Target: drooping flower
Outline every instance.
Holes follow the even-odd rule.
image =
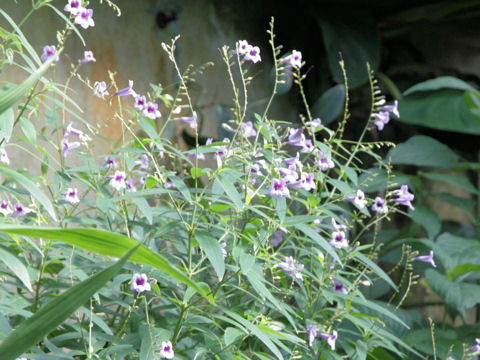
[[[328,155],[322,152],[323,151],[318,150],[317,155],[318,153],[318,159],[315,163],[319,166],[320,170],[324,172],[329,170],[330,169],[335,167],[335,164]]]
[[[344,231],[335,231],[332,233],[332,237],[329,243],[329,244],[338,249],[348,247],[348,242]]]
[[[183,122],[189,125],[190,128],[195,129],[197,128],[197,122],[198,116],[196,111],[193,111],[193,116],[189,117],[180,117],[175,119]]]
[[[311,347],[313,346],[313,342],[317,334],[318,329],[316,325],[309,325],[306,327],[306,331],[308,339],[308,346]]]
[[[286,63],[295,68],[298,69],[302,66],[302,55],[300,51],[294,50],[290,53],[292,54],[283,59],[283,62]]]
[[[62,147],[62,152],[65,159],[69,154],[71,154],[73,150],[73,149],[77,148],[81,146],[81,143],[79,142],[69,142],[68,138],[65,136],[64,136],[61,141]]]
[[[81,61],[81,63],[96,62],[96,60],[94,56],[92,51],[85,51],[84,53],[84,57]]]
[[[407,206],[412,210],[416,209],[412,206],[411,201],[415,200],[414,199],[414,195],[408,192],[408,185],[402,185],[400,189],[393,191],[393,195],[398,197],[392,200],[402,205]]]
[[[224,242],[223,242],[219,244],[221,249],[224,260],[227,256],[227,252],[226,248],[227,244]]]
[[[5,149],[3,148],[1,148],[0,151],[0,162],[5,163],[3,164],[9,165],[10,163],[10,159],[9,161],[8,155]]]
[[[272,179],[272,183],[271,187],[268,192],[268,194],[274,197],[279,198],[290,195],[289,191],[286,185],[286,183],[284,179],[278,179],[274,178],[276,179]]]
[[[386,213],[388,212],[388,208],[386,204],[386,200],[382,198],[378,197],[376,197],[372,206],[372,211],[374,211],[380,213]]]
[[[82,142],[87,142],[91,140],[89,136],[84,133],[84,132],[73,127],[73,123],[71,122],[67,125],[67,129],[64,136],[71,136],[69,135],[78,136]]]
[[[79,24],[82,28],[86,29],[89,27],[94,27],[95,25],[93,18],[93,9],[80,8],[79,12],[76,14],[74,22],[75,24]]]
[[[126,182],[126,176],[125,172],[117,170],[113,176],[110,176],[110,180],[109,185],[111,186],[118,191],[127,187]]]
[[[390,119],[389,114],[388,112],[380,112],[372,114],[372,115],[374,119],[374,123],[378,130],[381,131],[383,130],[385,125],[389,122]]]
[[[134,99],[134,108],[140,111],[144,110],[145,107],[147,103],[147,100],[145,96],[139,95],[137,94]]]
[[[476,338],[475,341],[476,341],[476,345],[472,346],[470,349],[470,351],[475,352],[479,352],[480,350],[480,338]]]
[[[71,15],[76,16],[82,8],[82,1],[80,0],[68,0],[68,3],[65,5],[64,10],[65,12],[69,12]]]
[[[78,192],[76,188],[68,188],[66,192],[62,195],[64,195],[64,200],[69,203],[71,204],[75,204],[80,202],[80,200],[78,197]]]
[[[98,82],[99,81],[95,82],[93,88],[94,90],[93,95],[101,98],[102,97],[109,94],[108,92],[106,83],[104,81]]]
[[[155,103],[151,102],[147,102],[144,107],[142,113],[142,115],[151,119],[154,120],[161,117],[161,114],[159,110],[158,109],[158,105]]]
[[[338,339],[338,335],[337,331],[333,330],[332,334],[325,333],[321,333],[320,336],[322,339],[326,340],[328,345],[330,346],[332,350],[335,350],[336,340]]]
[[[130,290],[134,290],[138,293],[141,293],[145,291],[150,291],[151,287],[148,281],[148,279],[145,273],[140,274],[136,273],[135,273],[132,278],[131,283]]]
[[[432,249],[429,254],[430,255],[426,255],[415,257],[414,260],[416,260],[429,263],[434,267],[436,268],[436,265],[433,258],[434,256],[434,252]]]
[[[303,147],[305,142],[305,134],[304,136],[303,131],[300,127],[300,129],[290,129],[289,134],[288,140],[286,144],[290,145]]]
[[[160,349],[157,349],[156,352],[158,352],[160,358],[173,359],[174,357],[174,350],[171,341],[166,341],[168,342],[162,342]]]
[[[276,247],[282,243],[283,241],[283,233],[288,233],[288,230],[281,226],[280,225],[278,229],[273,235],[271,241],[271,245],[275,247]]]
[[[108,169],[113,168],[113,169],[118,167],[116,166],[118,166],[115,158],[111,156],[107,156],[104,161],[103,166],[107,168]]]
[[[14,210],[11,216],[15,218],[20,216],[24,216],[33,211],[31,208],[27,207],[20,202],[18,202],[13,205]]]
[[[278,264],[278,266],[282,268],[280,271],[293,276],[301,281],[303,281],[303,276],[301,272],[304,268],[304,264],[300,264],[296,265],[294,260],[292,256],[288,256],[290,257],[285,257],[285,261]]]
[[[56,55],[56,47],[53,45],[45,45],[43,48],[43,52],[41,56],[41,60],[44,61],[48,60],[50,57],[54,56],[57,56],[56,57],[55,61],[59,61],[59,59],[58,55]]]
[[[246,138],[252,137],[257,135],[257,133],[251,121],[247,121],[249,122],[242,123],[241,126],[242,129],[241,134]]]
[[[398,118],[400,118],[400,115],[398,109],[398,102],[399,101],[395,100],[393,105],[385,105],[380,108],[381,110],[386,111],[392,113]]]
[[[258,46],[250,46],[244,57],[244,61],[252,61],[254,64],[261,61],[260,52],[260,50]]]
[[[240,40],[238,43],[238,54],[244,55],[248,53],[251,47],[246,40]]]
[[[339,281],[335,279],[333,282],[334,282],[334,284],[331,290],[332,290],[332,292],[338,293],[346,295],[348,294],[348,292],[344,285]]]
[[[6,200],[2,200],[1,202],[0,200],[0,213],[4,215],[4,216],[8,216],[12,213],[12,209],[10,207],[10,202]]]
[[[133,89],[133,84],[134,84],[133,80],[129,80],[129,84],[128,87],[122,89],[113,94],[112,98],[113,97],[118,96],[131,96],[129,95],[136,97],[137,95],[135,91]]]

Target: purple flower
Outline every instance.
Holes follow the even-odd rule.
[[[344,231],[334,231],[332,234],[331,240],[330,240],[329,244],[338,249],[344,248],[348,246],[348,242]]]
[[[430,255],[419,256],[414,258],[414,260],[422,261],[423,262],[427,262],[431,264],[432,266],[436,268],[436,265],[433,258],[434,256],[434,252],[432,249],[429,254]]]
[[[78,197],[78,193],[76,188],[68,188],[66,192],[63,194],[64,198],[65,201],[71,204],[75,204],[80,202],[80,200]]]
[[[104,161],[103,166],[107,168],[107,169],[112,168],[117,168],[117,166],[118,166],[115,158],[110,156],[107,156],[105,159],[105,163]]]
[[[133,84],[134,84],[133,80],[129,80],[129,84],[127,88],[122,89],[116,92],[112,97],[119,96],[127,96],[131,95],[135,97],[137,96],[136,92],[133,89]]]
[[[293,187],[297,187],[302,188],[307,191],[309,191],[313,189],[316,189],[316,185],[314,179],[314,174],[312,173],[302,173],[300,179],[300,181],[298,181],[292,184]]]
[[[145,107],[147,103],[146,97],[137,94],[134,99],[134,108],[140,111],[142,111]]]
[[[129,192],[136,192],[137,190],[133,183],[134,182],[130,179],[127,179],[125,182],[126,187],[126,191]]]
[[[227,252],[226,248],[227,244],[224,242],[223,242],[219,244],[221,249],[224,260],[227,256]]]
[[[372,211],[374,211],[380,213],[386,213],[388,212],[388,208],[386,204],[386,200],[379,197],[376,197],[372,206]]]
[[[257,135],[257,133],[251,121],[247,121],[249,122],[242,123],[241,126],[242,129],[241,134],[246,138],[252,137]]]
[[[381,131],[382,131],[384,127],[389,121],[390,120],[388,112],[379,112],[372,114],[372,115],[374,119],[374,123],[378,130]]]
[[[104,81],[98,82],[99,81],[95,82],[93,88],[94,90],[93,95],[101,98],[102,97],[109,94],[107,90],[107,86],[105,82]]]
[[[251,47],[246,40],[240,40],[238,43],[238,54],[244,55],[248,53]]]
[[[412,210],[416,209],[412,206],[411,201],[415,200],[414,199],[414,195],[408,192],[408,185],[402,185],[400,189],[393,191],[393,195],[398,197],[392,200],[402,205],[407,206]]]
[[[48,60],[50,57],[55,56],[56,52],[56,47],[53,45],[47,45],[43,47],[43,53],[41,56],[41,60],[44,61]],[[55,61],[59,61],[59,57],[57,55]]]
[[[322,339],[326,340],[328,345],[330,346],[332,350],[336,350],[335,349],[336,340],[338,339],[338,334],[334,329],[331,335],[327,333],[321,333],[320,336]]]
[[[177,187],[175,185],[169,177],[168,176],[165,182],[165,188],[169,189]]]
[[[282,243],[283,241],[283,233],[288,233],[288,230],[281,226],[279,226],[278,230],[274,233],[272,237],[271,244],[272,246],[276,247]]]
[[[345,295],[349,293],[348,292],[344,285],[339,281],[335,279],[333,282],[334,282],[334,284],[331,290],[333,291],[331,292],[343,294]]]
[[[305,136],[302,129],[290,129],[289,134],[288,140],[286,144],[295,146],[299,146],[303,147],[305,142]]]
[[[398,109],[398,102],[399,101],[395,100],[393,105],[385,105],[380,108],[381,110],[386,111],[392,113],[398,118],[400,117],[400,115]]]
[[[290,167],[288,168],[278,168],[277,170],[280,174],[284,176],[284,179],[287,184],[294,184],[297,180],[299,175],[298,174],[293,168],[294,167]]]
[[[93,27],[96,25],[95,24],[92,17],[93,15],[93,11],[92,9],[80,8],[79,12],[75,15],[75,19],[74,24],[79,24],[82,28],[86,29],[89,27]]]
[[[244,59],[244,61],[252,61],[254,64],[261,61],[260,52],[260,51],[259,47],[255,46],[256,47],[251,46],[250,47],[246,53]]]
[[[61,141],[62,147],[62,152],[65,159],[69,154],[71,154],[73,150],[73,149],[77,148],[81,146],[81,143],[79,142],[72,142],[70,143],[67,137],[64,136]]]
[[[117,170],[114,175],[109,177],[110,179],[109,185],[111,186],[118,191],[127,187],[126,180],[126,176],[125,172]]]
[[[274,197],[279,198],[290,195],[289,191],[287,187],[284,179],[273,179],[272,182],[271,188],[269,189],[268,194]]]
[[[196,112],[195,110],[192,117],[180,117],[175,119],[183,122],[189,125],[190,128],[195,129],[197,128],[197,122],[198,116]]]
[[[314,130],[319,127],[323,126],[323,125],[320,118],[316,118],[311,121],[306,123],[306,125],[312,128],[312,130]]]
[[[470,348],[470,351],[475,352],[476,352],[480,351],[480,338],[476,338],[475,341],[476,341],[476,345],[475,345]]]
[[[293,50],[291,54],[282,60],[283,62],[288,64],[292,67],[296,68],[297,69],[301,68],[302,64],[302,55],[300,51]]]
[[[130,289],[133,291],[134,289],[137,293],[141,293],[145,291],[150,291],[151,287],[149,283],[146,274],[142,273],[142,274],[135,273],[132,278],[131,283]]]
[[[96,62],[96,59],[95,59],[92,51],[85,51],[84,53],[84,57],[81,61],[81,63]]]
[[[7,154],[6,150],[3,148],[1,148],[0,151],[0,162],[5,163],[3,164],[9,165],[10,163],[10,161]]]
[[[316,336],[317,336],[317,332],[318,330],[316,325],[309,325],[306,327],[306,331],[308,338],[308,346],[311,347],[313,346],[313,342]]]
[[[361,190],[357,190],[356,196],[353,198],[347,198],[347,200],[353,202],[358,208],[362,209],[366,206],[367,200],[365,199],[365,195],[363,191]]]
[[[292,256],[288,256],[290,257],[285,257],[285,261],[278,264],[278,266],[282,268],[280,271],[293,276],[301,281],[303,281],[303,276],[301,272],[304,268],[304,264],[300,264],[296,265],[294,260]]]
[[[313,151],[314,150],[314,146],[312,140],[310,139],[306,139],[302,145],[302,149],[301,152],[304,153],[309,153]]]
[[[17,218],[15,217],[24,216],[33,211],[33,210],[28,207],[24,206],[21,202],[17,202],[17,203],[13,205],[14,210],[12,214],[12,217]]]
[[[327,171],[327,170],[335,167],[335,163],[331,160],[332,159],[321,151],[319,149],[317,153],[318,155],[318,159],[315,163],[319,166],[320,170],[324,172]]]
[[[5,200],[1,200],[3,201],[0,201],[0,213],[1,213],[5,216],[7,216],[11,214],[12,212],[12,208],[11,210],[9,201]]]
[[[82,3],[81,0],[68,0],[68,2],[66,6],[65,4],[64,10],[65,12],[69,12],[71,15],[76,16],[82,8],[81,3]]]
[[[297,167],[301,170],[303,169],[303,165],[301,161],[300,160],[300,156],[298,152],[297,152],[296,156],[291,158],[286,158],[282,161],[285,162],[292,170],[296,170],[297,168]]]
[[[161,114],[158,109],[158,105],[155,103],[151,102],[147,102],[145,105],[144,109],[143,107],[142,115],[151,119],[154,120],[161,117]]]
[[[168,342],[162,342],[160,349],[157,349],[156,352],[159,353],[159,357],[161,358],[172,359],[174,358],[174,350],[171,341],[166,341]]]
[[[257,163],[256,163],[249,165],[247,168],[250,173],[256,176],[260,176],[262,174],[260,169],[260,165]]]
[[[140,168],[144,170],[147,170],[149,166],[149,159],[147,154],[142,154],[140,158],[140,160],[135,161],[136,166],[137,165],[140,165]]]
[[[67,129],[65,133],[64,137],[67,136],[73,135],[74,136],[78,136],[83,142],[87,142],[91,140],[89,136],[87,135],[82,131],[74,128],[72,122],[71,122],[67,125]]]

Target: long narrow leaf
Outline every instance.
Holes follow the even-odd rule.
[[[44,306],[24,322],[4,340],[0,347],[1,360],[12,360],[29,349],[60,325],[74,312],[86,302],[94,294],[99,290],[112,278],[118,273],[131,255],[138,249],[138,245],[129,251],[116,263],[76,285]]]

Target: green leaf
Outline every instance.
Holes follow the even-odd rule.
[[[343,109],[345,101],[345,86],[342,84],[338,84],[324,92],[320,98],[313,104],[311,111],[313,117],[321,119],[323,124],[328,124],[340,115]]]
[[[192,203],[192,199],[191,196],[190,191],[186,185],[185,185],[184,181],[176,176],[169,176],[169,178],[180,192],[183,196],[186,201],[190,203]]]
[[[131,249],[138,245],[137,241],[126,236],[101,230],[91,229],[75,229],[45,228],[29,226],[0,225],[0,232],[11,234],[18,234],[33,237],[40,237],[65,242],[88,251],[98,254],[117,258],[122,256]],[[168,262],[162,255],[155,253],[143,245],[140,245],[139,249],[132,255],[131,261],[153,266],[181,282],[191,287],[212,303],[214,302],[211,296],[195,282],[188,278],[185,273]]]
[[[145,217],[150,225],[152,225],[153,220],[152,209],[145,198],[141,197],[133,197],[132,199],[133,201],[137,206],[140,211]]]
[[[220,281],[223,277],[225,272],[225,265],[222,250],[216,238],[211,235],[208,231],[201,229],[197,229],[195,232],[195,238],[206,255],[213,267]]]
[[[4,112],[0,114],[0,142],[2,142],[2,146],[6,144],[10,139],[12,133],[14,121],[14,113],[12,108],[9,108]]]
[[[450,274],[450,279],[455,280],[459,277],[466,274],[477,271],[480,271],[480,265],[476,264],[466,263],[465,264],[461,264],[456,266]]]
[[[191,175],[193,179],[196,179],[200,177],[206,173],[208,172],[208,171],[201,168],[195,167],[194,167],[190,169]]]
[[[437,213],[425,207],[415,204],[415,210],[408,213],[414,222],[424,227],[427,232],[429,238],[432,239],[441,231],[441,225],[442,227],[441,221]]]
[[[19,173],[4,166],[0,166],[0,173],[2,172],[9,176],[22,186],[42,205],[52,218],[52,219],[56,220],[56,216],[55,211],[52,204],[49,199],[44,193],[40,191],[36,184],[29,179],[23,175]]]
[[[395,284],[385,272],[376,264],[370,259],[364,255],[360,253],[356,253],[358,254],[355,254],[355,258],[375,272],[375,274],[379,276],[380,278],[384,280],[397,292],[397,288]]]
[[[28,273],[27,269],[21,261],[16,256],[12,254],[4,248],[0,247],[0,259],[13,273],[18,279],[20,279],[25,286],[29,291],[33,291],[31,284],[30,277]]]
[[[448,174],[438,173],[431,173],[433,172],[423,173],[423,171],[420,175],[431,180],[441,181],[457,186],[466,190],[474,194],[480,194],[480,191],[473,185],[469,181],[466,177],[452,175]]]
[[[235,187],[233,179],[229,179],[225,174],[224,172],[217,177],[216,181],[218,182],[229,198],[235,205],[238,209],[242,209],[243,208],[243,204],[241,196]]]
[[[224,341],[226,346],[230,346],[231,344],[235,343],[235,341],[241,337],[246,335],[245,332],[237,328],[229,327],[228,326],[225,330],[224,335]]]
[[[343,82],[343,74],[338,62],[343,58],[344,60],[349,84],[352,88],[360,85],[368,80],[368,74],[365,63],[369,62],[373,70],[377,69],[380,59],[380,34],[374,19],[370,13],[358,10],[354,12],[343,9],[341,13],[329,13],[321,12],[323,18],[317,18],[321,27],[324,43],[327,53],[330,70],[333,75],[338,82]]]
[[[311,239],[314,241],[328,253],[340,264],[342,263],[335,250],[317,233],[310,227],[308,225],[297,223],[299,224],[293,224],[297,229],[301,231]]]
[[[76,310],[86,302],[112,278],[119,272],[132,254],[137,250],[140,245],[138,245],[123,255],[120,260],[113,265],[92,276],[71,288],[45,305],[32,316],[26,320],[4,340],[0,347],[0,352],[2,355],[2,359],[13,359],[25,352],[41,340],[45,336],[61,324]]]
[[[468,91],[476,91],[476,89],[467,83],[457,78],[449,76],[443,76],[437,78],[428,80],[417,84],[409,88],[403,92],[403,95],[406,96],[415,92],[432,91],[443,89],[452,89]]]
[[[283,223],[285,219],[287,206],[286,203],[286,197],[282,197],[278,198],[273,198],[273,200],[275,207],[280,223]]]
[[[391,160],[392,164],[402,164],[420,166],[427,166],[443,168],[450,168],[459,166],[461,158],[447,146],[432,138],[423,135],[421,136],[414,136],[404,143],[399,144],[394,148],[390,150],[386,158]]]
[[[37,134],[34,126],[30,120],[24,117],[21,117],[19,122],[21,127],[24,134],[27,139],[31,144],[36,145]]]

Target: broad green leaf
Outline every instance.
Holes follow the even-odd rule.
[[[449,76],[443,76],[437,78],[428,80],[417,84],[409,88],[403,92],[403,95],[406,96],[415,92],[432,91],[443,89],[453,89],[467,91],[476,91],[476,89],[469,84],[457,78]]]
[[[16,277],[20,279],[25,286],[29,291],[33,291],[31,284],[30,277],[27,270],[25,266],[17,257],[1,247],[0,248],[0,261],[4,263],[13,273]]]
[[[230,346],[231,344],[235,343],[235,341],[241,337],[246,335],[245,332],[237,328],[229,327],[228,326],[225,330],[224,335],[224,341],[226,346]]]
[[[450,279],[455,280],[459,277],[466,274],[473,272],[480,271],[480,265],[478,264],[465,263],[463,264],[457,265],[450,274]]]
[[[148,223],[151,225],[153,220],[152,209],[145,198],[141,197],[133,197],[132,199],[133,201],[137,206],[140,211],[146,218]]]
[[[56,220],[56,216],[55,211],[52,204],[49,199],[37,186],[37,185],[25,176],[19,173],[4,166],[0,166],[0,173],[2,172],[10,177],[27,190],[45,209],[52,218],[52,219]]]
[[[16,358],[40,341],[58,326],[62,324],[71,314],[86,302],[112,278],[119,272],[132,254],[137,250],[140,245],[138,245],[124,254],[120,260],[111,266],[94,275],[69,289],[59,296],[55,298],[45,305],[32,316],[26,320],[4,340],[0,347],[0,354],[2,354],[2,359],[8,360]]]
[[[220,281],[223,277],[225,272],[225,265],[222,250],[216,238],[212,236],[210,232],[202,229],[197,229],[195,232],[195,238],[198,242],[200,246],[205,253],[208,259],[212,265]]]
[[[457,186],[466,190],[474,194],[480,194],[480,191],[473,185],[469,181],[466,177],[447,174],[439,173],[434,173],[430,172],[426,173],[422,172],[420,175],[431,180],[441,181]]]
[[[183,196],[186,201],[190,203],[192,203],[192,199],[191,196],[190,191],[186,185],[185,184],[183,180],[176,176],[170,176],[169,178],[180,192]]]
[[[235,205],[238,209],[242,209],[243,208],[243,204],[241,196],[235,187],[234,182],[226,176],[225,177],[225,173],[221,173],[216,179],[229,198]]]
[[[420,205],[415,205],[415,210],[408,213],[412,220],[416,223],[424,227],[427,232],[429,238],[432,239],[441,231],[441,225],[442,227],[441,221],[437,213],[427,208]]]
[[[97,254],[113,257],[121,257],[128,251],[138,245],[137,241],[126,236],[101,230],[91,229],[75,229],[45,228],[29,226],[0,225],[0,232],[11,234],[18,234],[33,237],[38,237],[61,241],[68,243],[72,245]],[[188,278],[182,271],[171,264],[162,255],[155,253],[141,244],[139,248],[131,258],[132,261],[153,266],[171,276],[175,279],[191,287],[208,300],[213,303],[214,302],[211,296],[195,282]]]
[[[201,168],[195,167],[194,167],[190,169],[191,175],[193,179],[196,179],[200,177],[206,173],[208,172],[208,171]]]
[[[328,124],[340,115],[343,109],[345,101],[345,86],[342,84],[338,84],[324,92],[320,98],[313,104],[311,111],[313,117],[321,119],[323,124]]]
[[[459,166],[461,158],[447,146],[434,139],[427,136],[419,135],[421,136],[414,136],[404,143],[399,144],[394,148],[390,150],[386,159],[390,159],[392,164],[402,164],[420,166],[427,166],[443,168],[450,168]]]
[[[0,114],[0,141],[2,145],[0,146],[4,146],[9,140],[11,136],[13,128],[14,120],[14,113],[12,108],[9,108],[4,112]]]

